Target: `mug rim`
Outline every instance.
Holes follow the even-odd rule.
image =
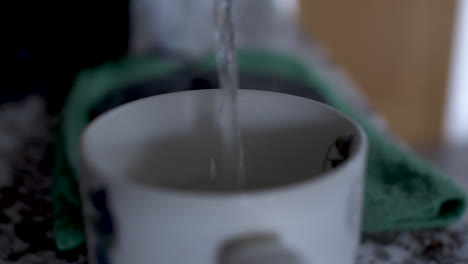
[[[112,178],[106,177],[104,173],[97,168],[95,161],[88,159],[90,155],[86,155],[87,151],[87,142],[91,136],[91,129],[100,123],[113,118],[129,108],[147,101],[160,100],[165,97],[174,97],[186,93],[218,93],[221,89],[205,89],[201,90],[180,91],[147,97],[124,104],[110,110],[97,117],[88,124],[80,136],[79,143],[79,171],[84,163],[93,175],[99,175],[107,181],[112,181],[121,183],[138,188],[145,191],[163,193],[194,198],[226,197],[233,198],[244,196],[252,196],[265,195],[274,193],[301,189],[301,187],[326,181],[338,175],[353,163],[358,157],[364,155],[367,159],[368,143],[368,139],[366,134],[359,124],[338,110],[328,105],[308,98],[277,92],[256,90],[240,89],[238,93],[258,93],[284,97],[293,97],[297,100],[307,101],[309,103],[315,104],[324,109],[329,113],[337,116],[348,124],[354,130],[357,140],[354,151],[352,151],[349,157],[336,167],[327,170],[307,179],[291,182],[277,186],[247,190],[223,190],[219,191],[213,190],[190,190],[174,187],[168,187],[160,185],[154,185],[148,186],[137,181],[126,178]]]

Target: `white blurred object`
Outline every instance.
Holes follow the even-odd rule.
[[[444,128],[446,143],[457,145],[468,143],[468,64],[468,1],[458,1],[456,27],[454,33],[454,44],[452,56],[452,63],[449,84],[449,89]]]
[[[157,49],[173,52],[189,56],[198,56],[214,50],[214,27],[213,0],[133,0],[131,7],[131,20],[130,24],[131,32],[130,49],[132,54],[142,54],[151,52]],[[296,17],[298,6],[298,0],[234,0],[236,36],[239,47],[275,49],[282,49],[290,46],[297,41]]]
[[[130,25],[131,29],[130,46],[132,51],[138,53],[144,52],[154,48],[167,47],[178,47],[183,41],[181,38],[181,32],[185,17],[183,14],[185,1],[171,0],[136,0],[131,2],[130,11],[131,22]],[[196,1],[203,4],[206,1]]]
[[[299,0],[274,0],[275,5],[278,10],[286,15],[286,16],[293,17],[297,16],[299,8]]]

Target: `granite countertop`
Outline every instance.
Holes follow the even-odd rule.
[[[449,228],[412,232],[402,232],[388,233],[370,236],[365,236],[359,251],[359,255],[356,264],[464,264],[468,263],[468,222],[466,218],[463,221]]]

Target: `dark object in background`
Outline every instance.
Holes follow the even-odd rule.
[[[1,62],[4,69],[0,92],[0,103],[18,100],[31,93],[39,93],[45,96],[49,101],[51,109],[58,111],[78,71],[83,68],[94,67],[107,61],[118,59],[127,53],[129,32],[128,1],[122,0],[40,1],[30,0],[28,1],[6,1],[2,3],[3,17],[8,17],[8,23],[3,20],[2,41],[2,47],[0,51]]]

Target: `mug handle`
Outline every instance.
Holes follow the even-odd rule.
[[[296,254],[290,249],[283,245],[276,235],[270,234],[261,234],[259,235],[252,235],[238,239],[229,242],[222,248],[218,264],[304,264],[305,262]]]

